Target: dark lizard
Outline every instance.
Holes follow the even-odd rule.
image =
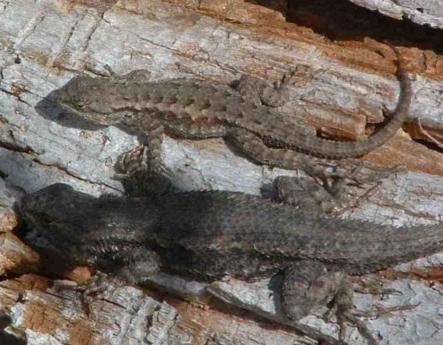
[[[150,82],[146,71],[138,70],[123,76],[116,76],[95,78],[87,76],[77,76],[60,89],[55,92],[55,101],[64,108],[97,125],[109,126],[114,125],[147,134],[149,139],[149,147],[141,150],[133,150],[133,154],[121,159],[116,169],[126,173],[144,166],[155,173],[161,171],[160,153],[163,132],[172,137],[195,139],[222,137],[235,147],[248,158],[259,163],[289,169],[303,168],[306,163],[303,157],[295,151],[323,158],[336,159],[362,156],[386,142],[399,129],[407,114],[411,97],[411,87],[410,82],[398,56],[398,68],[397,72],[400,82],[400,95],[396,108],[387,123],[367,139],[356,141],[335,141],[318,137],[297,126],[287,117],[266,104],[261,104],[255,100],[270,98],[263,95],[271,94],[270,88],[258,83],[259,95],[250,95],[247,87],[235,89],[229,85],[197,79],[178,79]],[[250,85],[253,79],[245,77],[240,85]],[[270,104],[279,102],[264,102]]]
[[[340,323],[349,322],[355,323],[371,345],[378,343],[352,311],[352,292],[350,276],[366,274],[443,250],[443,225],[406,227],[397,228],[389,225],[377,225],[362,221],[323,218],[252,195],[224,191],[173,193],[136,198],[97,198],[75,191],[65,184],[56,184],[24,197],[21,204],[22,219],[31,231],[30,244],[74,264],[87,264],[113,272],[133,283],[141,283],[160,269],[186,276],[212,281],[227,275],[247,280],[271,276],[283,270],[282,301],[283,311],[291,320],[299,320],[319,306],[334,301],[339,312],[338,319]]]

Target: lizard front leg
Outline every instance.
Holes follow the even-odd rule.
[[[150,277],[157,273],[160,268],[160,258],[156,253],[141,245],[135,245],[116,252],[104,252],[99,254],[95,260],[95,266],[99,269],[90,280],[78,287],[73,287],[60,285],[59,288],[73,288],[82,292],[82,305],[88,315],[92,313],[90,307],[95,299],[112,300],[112,296],[118,288],[128,284],[134,285],[143,283]],[[103,273],[103,271],[108,272],[113,273]]]
[[[113,258],[118,265],[118,269],[116,275],[127,283],[132,284],[139,284],[145,282],[150,277],[157,273],[160,269],[160,258],[157,253],[154,252],[145,246],[139,245],[118,253],[118,257]]]
[[[140,145],[129,151],[121,155],[118,159],[114,167],[116,172],[115,178],[121,181],[128,193],[132,195],[145,194],[149,191],[162,192],[172,188],[165,168],[161,158],[164,129],[163,123],[151,114],[145,114],[145,116],[140,116],[140,122],[137,126],[142,126],[142,132],[148,136],[148,143]],[[133,127],[133,125],[128,125],[128,127]]]
[[[261,164],[275,166],[290,170],[300,169],[309,175],[313,179],[305,178],[277,178],[275,185],[279,200],[292,205],[307,208],[311,208],[313,205],[317,209],[321,208],[321,213],[328,213],[342,208],[340,199],[342,186],[345,182],[345,176],[341,176],[333,171],[327,171],[330,166],[320,164],[319,160],[291,150],[271,148],[264,144],[260,137],[257,136],[253,133],[243,129],[236,128],[230,130],[226,138],[227,142],[233,146],[251,160]],[[325,181],[332,178],[335,182],[330,186]],[[317,183],[318,179],[323,183]],[[309,201],[309,205],[305,204]],[[339,192],[335,193],[337,189]]]
[[[163,171],[163,165],[161,159],[161,155],[164,127],[161,121],[160,121],[150,114],[146,114],[145,116],[138,116],[137,118],[141,119],[141,123],[137,125],[142,127],[142,132],[148,136],[149,145],[141,145],[121,155],[115,165],[115,168],[118,173],[122,175],[133,175],[141,171],[155,174]],[[132,127],[135,125],[128,125],[128,127]]]

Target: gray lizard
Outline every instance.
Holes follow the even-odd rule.
[[[443,250],[443,225],[406,227],[397,228],[387,225],[375,225],[364,221],[323,218],[255,196],[225,191],[174,193],[148,196],[144,198],[97,198],[76,191],[64,184],[56,184],[24,197],[21,204],[21,212],[25,223],[32,231],[31,244],[74,264],[87,264],[112,271],[132,283],[140,283],[160,269],[181,275],[212,281],[227,275],[247,280],[271,276],[282,270],[284,277],[281,294],[283,311],[291,320],[299,320],[319,306],[334,301],[337,307],[339,323],[350,322],[355,323],[371,345],[378,343],[364,325],[352,312],[352,286],[349,276],[366,274]]]
[[[385,142],[399,129],[407,114],[411,97],[411,86],[407,75],[399,59],[397,73],[400,81],[401,89],[397,106],[388,122],[367,139],[356,141],[334,141],[315,136],[295,125],[288,118],[271,107],[251,100],[258,97],[248,95],[247,88],[235,89],[229,85],[197,79],[176,79],[151,82],[147,76],[147,72],[142,70],[134,71],[126,75],[95,78],[87,76],[77,76],[56,92],[54,97],[57,103],[69,111],[97,125],[109,126],[114,125],[147,134],[149,139],[149,147],[133,151],[118,162],[118,170],[130,173],[143,165],[155,173],[161,171],[160,152],[163,132],[172,137],[195,139],[222,137],[250,159],[259,163],[289,169],[304,168],[306,161],[296,151],[323,158],[336,159],[362,156]],[[264,94],[270,93],[269,87],[260,86],[261,99],[265,99]],[[250,85],[246,82],[241,84]]]

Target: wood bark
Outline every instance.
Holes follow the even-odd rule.
[[[326,323],[314,314],[294,326],[283,324],[267,280],[250,285],[233,279],[214,283],[209,286],[159,274],[152,282],[156,287],[145,289],[127,286],[118,288],[108,298],[95,300],[88,314],[81,302],[81,294],[73,289],[60,289],[46,267],[40,267],[37,274],[38,256],[12,230],[19,222],[12,205],[25,192],[32,192],[55,182],[63,182],[95,195],[106,193],[123,194],[123,187],[113,177],[113,166],[118,155],[138,145],[138,138],[113,127],[96,129],[57,112],[44,98],[78,73],[107,75],[106,64],[119,75],[137,69],[149,69],[153,80],[180,77],[196,77],[229,83],[244,73],[276,82],[299,65],[307,72],[291,90],[291,102],[279,109],[297,122],[337,139],[358,139],[370,134],[372,126],[383,121],[385,113],[395,107],[399,88],[395,75],[394,53],[382,40],[388,38],[397,43],[413,82],[414,94],[407,122],[401,131],[385,145],[362,158],[365,163],[361,174],[374,172],[374,166],[406,165],[406,171],[389,174],[377,184],[349,187],[349,195],[359,201],[342,216],[398,225],[437,223],[443,212],[443,155],[438,144],[443,138],[443,59],[437,42],[442,33],[395,20],[384,31],[364,24],[390,20],[377,13],[353,12],[353,20],[362,26],[347,28],[346,3],[326,4],[319,1],[230,1],[110,1],[0,0],[0,192],[0,275],[0,306],[5,312],[2,339],[19,343],[26,336],[28,344],[295,344],[316,344],[314,339],[325,338],[333,343],[337,335],[337,325],[333,322]],[[363,310],[375,305],[421,304],[415,308],[365,321],[374,334],[380,335],[382,344],[437,344],[443,342],[442,298],[441,293],[443,253],[409,263],[375,276],[383,281],[385,287],[401,290],[402,296],[376,297],[358,294],[354,303]],[[188,141],[165,138],[163,158],[175,185],[183,189],[223,189],[258,194],[278,175],[294,175],[298,173],[256,165],[230,151],[221,140]],[[65,278],[81,283],[90,276],[86,268],[66,273]],[[365,344],[357,331],[351,328],[348,335],[348,343]],[[429,42],[420,39],[428,34]]]

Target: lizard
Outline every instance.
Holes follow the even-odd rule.
[[[265,82],[251,77],[242,77],[239,84],[247,86],[235,88],[231,85],[205,80],[188,78],[154,81],[149,81],[149,73],[144,70],[136,70],[122,76],[113,74],[109,77],[93,77],[85,75],[76,76],[53,94],[53,98],[60,107],[96,125],[103,126],[113,125],[148,135],[149,147],[142,146],[122,156],[116,165],[117,171],[130,174],[135,171],[144,169],[155,174],[162,172],[160,153],[164,133],[172,137],[187,139],[200,139],[222,137],[242,154],[256,163],[290,169],[310,170],[304,154],[327,159],[337,159],[357,157],[364,155],[387,141],[401,126],[407,114],[412,95],[410,80],[403,66],[398,51],[394,48],[397,55],[397,73],[400,83],[400,94],[396,108],[388,121],[372,135],[364,140],[352,141],[336,141],[318,137],[296,125],[284,115],[276,111],[272,106],[281,104],[277,101],[268,102],[271,92],[269,87],[264,86]],[[256,80],[258,95],[249,95],[250,86]],[[261,104],[258,98],[264,100]]]
[[[35,247],[73,264],[87,264],[103,270],[109,270],[130,283],[140,284],[159,270],[209,281],[220,279],[226,275],[249,281],[284,272],[281,290],[282,311],[291,320],[299,320],[319,306],[336,303],[337,319],[341,326],[340,339],[344,337],[344,322],[356,324],[370,345],[378,344],[363,322],[355,316],[352,304],[352,277],[380,270],[443,250],[443,225],[400,227],[373,224],[364,221],[327,218],[256,196],[238,192],[218,191],[168,192],[135,198],[96,197],[77,191],[65,184],[55,184],[26,196],[21,200],[20,211],[24,223],[29,230],[28,242]]]

